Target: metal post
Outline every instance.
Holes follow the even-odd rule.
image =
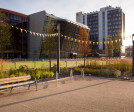
[[[58,72],[56,70],[56,88],[58,85]]]
[[[83,74],[83,67],[81,70],[81,77]]]
[[[71,68],[70,72],[70,76],[72,82],[73,80],[73,73]]]
[[[84,69],[83,71],[83,79],[84,77]]]
[[[60,72],[60,24],[58,24],[57,27],[58,32],[57,45],[57,70],[59,74]]]
[[[134,77],[134,33],[132,36],[133,49],[132,51],[133,51],[132,59],[133,61],[133,67],[132,65],[133,69],[132,67],[133,73],[132,74]]]

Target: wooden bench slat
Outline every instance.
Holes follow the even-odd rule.
[[[19,86],[28,85],[29,83],[28,90],[30,88],[30,84],[35,84],[36,88],[37,91],[37,82],[35,77],[35,81],[29,81],[27,80],[31,79],[31,76],[29,75],[27,76],[22,76],[14,77],[10,78],[0,79],[0,90],[5,89],[11,88],[10,93],[12,92],[12,88]],[[26,81],[28,82],[20,82],[22,81]],[[17,82],[19,83],[16,83]],[[14,83],[16,84],[13,84]]]
[[[28,76],[24,76],[14,77],[10,78],[0,79],[0,85],[3,84],[11,83],[16,82],[23,81],[31,79],[31,76],[29,74]]]
[[[35,83],[35,81],[30,81],[21,83],[6,85],[2,86],[0,86],[0,89],[2,89],[14,87],[24,85]]]

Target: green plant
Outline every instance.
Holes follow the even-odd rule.
[[[36,74],[36,78],[39,79],[41,75],[41,71],[37,71]]]
[[[34,79],[36,78],[35,74],[31,74],[31,78]]]
[[[69,73],[69,68],[63,67],[65,68],[60,68],[60,71],[63,73]]]
[[[23,74],[24,73],[20,72],[19,71],[18,76],[23,76]]]
[[[17,74],[18,72],[18,70],[14,70],[10,69],[9,71],[9,75],[13,74]]]
[[[43,78],[47,78],[52,77],[54,76],[54,72],[45,72],[47,71],[43,72]]]
[[[48,76],[53,77],[54,76],[54,72],[50,72],[50,75]]]
[[[121,71],[117,70],[115,70],[113,74],[114,74],[114,76],[118,78],[120,75],[121,77]]]
[[[80,68],[74,68],[73,71],[75,73],[81,73],[81,72]]]
[[[131,73],[133,72],[127,71],[123,73],[123,76],[126,76],[130,74]]]
[[[9,76],[11,77],[15,77],[15,75],[13,74],[11,75]]]
[[[40,77],[41,79],[45,77],[43,77],[43,72],[41,72]]]
[[[19,71],[23,72],[27,72],[28,70],[28,69],[27,65],[22,65],[19,67]]]
[[[100,75],[101,76],[113,76],[113,71],[109,69],[101,69],[100,72],[99,76]]]
[[[52,72],[53,70],[55,72],[57,69],[57,64],[54,64],[52,68]]]

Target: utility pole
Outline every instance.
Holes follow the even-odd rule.
[[[59,74],[60,72],[60,24],[58,24],[57,27],[58,32],[57,45],[57,70]]]

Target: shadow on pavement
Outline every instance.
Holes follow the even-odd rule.
[[[83,89],[85,89],[91,87],[102,85],[108,83],[113,82],[111,79],[110,81],[106,81],[101,83],[98,83],[96,84],[83,87],[74,89],[61,92],[59,92],[48,95],[38,97],[25,100],[15,102],[7,104],[1,105],[0,104],[0,108],[9,106],[22,103],[31,101],[35,100],[39,100],[39,99],[53,96],[67,93],[80,90]]]

